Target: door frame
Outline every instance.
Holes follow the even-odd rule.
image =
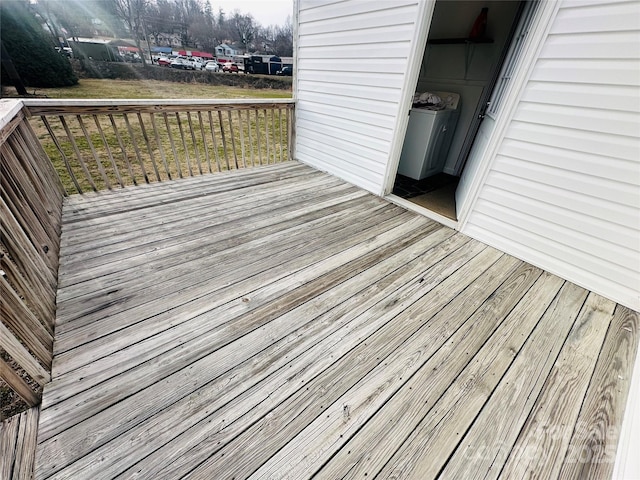
[[[474,206],[480,190],[493,164],[499,146],[506,130],[512,119],[526,84],[531,74],[561,2],[550,2],[539,0],[540,4],[535,13],[530,32],[523,47],[514,76],[503,97],[503,108],[490,135],[486,146],[481,155],[481,161],[474,176],[470,181],[468,192],[461,205],[456,205],[457,221],[455,228],[459,231],[463,229]],[[416,25],[416,33],[408,61],[408,70],[405,77],[394,134],[386,169],[382,195],[387,196],[391,194],[395,181],[402,147],[405,137],[411,103],[417,84],[436,0],[430,0],[420,3],[420,9]]]

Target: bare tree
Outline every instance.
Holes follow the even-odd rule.
[[[140,38],[146,38],[145,26],[143,21],[146,9],[148,5],[148,0],[112,0],[115,14],[124,22],[129,32],[132,36],[140,53],[143,65],[146,67],[146,60],[141,45]]]
[[[241,42],[246,53],[249,46],[253,44],[255,30],[254,19],[250,14],[246,15],[240,14],[237,10],[234,14],[233,21],[234,25],[239,37],[240,42]]]

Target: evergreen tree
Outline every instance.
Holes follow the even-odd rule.
[[[28,3],[22,0],[1,0],[0,5],[0,29],[2,33],[2,41],[25,85],[32,87],[55,87],[75,85],[78,81],[67,58],[63,55],[56,52],[52,38],[46,34],[29,8]],[[2,84],[6,85],[11,83],[8,78],[3,65],[2,72]]]

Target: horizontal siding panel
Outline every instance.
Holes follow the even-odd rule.
[[[359,151],[364,156],[370,157],[375,153],[381,153],[383,157],[382,162],[386,157],[389,147],[389,143],[376,138],[363,128],[360,133],[356,133],[332,126],[324,124],[316,124],[309,122],[301,122],[297,129],[298,135],[301,131],[306,132],[309,137],[319,139],[325,138],[327,143],[335,145],[340,144],[353,145],[353,149],[349,148],[349,151],[358,154]]]
[[[351,97],[361,99],[366,99],[376,101],[383,98],[388,102],[399,102],[401,95],[401,89],[391,89],[387,87],[341,84],[326,82],[309,81],[304,82],[303,89],[299,88],[298,93],[303,96],[306,93],[318,93],[328,95],[334,95]]]
[[[313,143],[313,145],[324,149],[325,153],[334,157],[343,159],[350,163],[356,163],[360,167],[378,174],[385,174],[386,154],[377,150],[351,142],[342,138],[333,137],[332,132],[326,129],[310,128],[305,128],[301,125],[296,131],[296,135],[306,139]]]
[[[301,150],[301,154],[305,154],[309,157],[315,158],[323,162],[327,165],[341,166],[339,167],[346,171],[351,171],[355,177],[361,178],[373,184],[377,184],[381,179],[382,174],[365,167],[371,162],[362,162],[361,159],[332,147],[326,147],[323,143],[309,139]],[[359,166],[360,168],[354,170],[353,166]]]
[[[347,108],[361,111],[385,115],[394,115],[397,110],[397,104],[380,100],[376,101],[336,95],[324,95],[319,93],[305,92],[300,98],[318,103],[322,103],[328,105],[343,106]]]
[[[615,278],[623,285],[637,285],[640,278],[632,269],[638,262],[633,260],[624,266],[612,261],[608,258],[595,255],[590,251],[576,248],[576,244],[587,245],[590,239],[573,232],[573,241],[571,235],[564,237],[561,231],[555,231],[555,225],[539,221],[533,217],[524,216],[513,210],[483,200],[478,203],[478,214],[482,215],[487,224],[494,222],[495,226],[501,225],[503,235],[507,238],[515,238],[523,242],[529,247],[533,248],[570,264],[587,270],[591,272],[598,272],[606,278]]]
[[[333,175],[357,186],[379,195],[382,181],[382,177],[374,174],[363,169],[354,169],[352,164],[345,162],[340,159],[326,155],[311,144],[303,144],[296,153],[299,157],[298,160],[315,168],[321,171],[327,172]]]
[[[333,48],[329,49],[324,46],[302,47],[299,50],[299,55],[301,59],[327,59],[342,58],[379,60],[380,71],[384,71],[387,59],[396,59],[399,52],[405,52],[406,41],[394,41],[388,41],[382,44],[378,44],[373,48],[363,48],[361,44],[344,45],[339,48]]]
[[[323,71],[335,71],[339,72],[343,75],[348,72],[363,73],[377,73],[381,71],[380,64],[369,59],[301,59],[298,63],[298,68],[306,71],[310,70]],[[391,60],[385,60],[385,69],[389,72],[402,72],[407,65],[407,58],[396,58]]]
[[[627,183],[636,185],[640,184],[640,168],[636,162],[586,153],[554,148],[549,146],[530,143],[519,140],[505,139],[500,148],[499,154],[537,164],[560,168],[560,169],[580,172],[586,175],[605,178],[615,182]]]
[[[303,87],[305,81],[321,82],[324,81],[337,84],[370,86],[374,87],[383,85],[391,89],[398,89],[402,88],[403,82],[403,76],[401,73],[379,72],[374,74],[358,73],[350,72],[348,75],[342,72],[335,71],[299,70],[298,78],[299,87]]]
[[[343,118],[329,115],[327,111],[320,113],[307,110],[298,110],[296,113],[298,124],[311,126],[312,125],[324,126],[325,125],[335,127],[347,132],[359,134],[365,127],[369,135],[383,142],[391,142],[393,134],[393,130],[375,125],[368,124],[364,126],[360,123],[356,124],[351,119],[347,120]]]
[[[617,110],[636,113],[640,110],[640,93],[637,87],[631,86],[620,86],[585,84],[573,84],[531,81],[527,84],[522,97],[522,101],[534,102],[544,104],[550,104],[570,106],[589,106],[589,108],[608,110]]]
[[[526,179],[499,172],[492,171],[485,185],[497,188],[501,188],[508,192],[518,194],[563,208],[570,212],[584,213],[607,222],[615,224],[615,228],[622,227],[626,232],[628,228],[632,231],[636,230],[640,231],[640,220],[637,214],[637,209],[631,206],[625,206],[618,203],[603,201],[593,197],[587,196],[561,188],[553,187]]]
[[[640,231],[625,225],[618,225],[615,236],[611,235],[610,223],[606,220],[595,217],[588,212],[579,212],[546,202],[546,198],[532,198],[517,190],[508,190],[508,187],[513,185],[499,183],[500,178],[493,181],[489,181],[484,198],[500,206],[520,212],[544,222],[550,222],[563,231],[564,236],[575,240],[574,233],[578,232],[586,237],[596,239],[591,243],[611,251],[607,258],[615,258],[614,262],[623,266],[631,265],[636,261],[640,261],[639,240]]]
[[[591,132],[587,132],[554,126],[540,125],[516,121],[512,121],[507,130],[506,137],[513,139],[581,152],[605,156],[606,157],[613,156],[631,161],[637,161],[640,149],[640,145],[637,139],[629,137],[615,136]]]
[[[546,41],[539,58],[596,58],[609,59],[614,51],[616,58],[634,59],[640,57],[640,32],[621,32],[609,33],[594,34],[565,34],[551,35]]]
[[[512,227],[499,224],[489,216],[478,213],[465,229],[465,233],[496,248],[548,271],[588,289],[635,309],[640,311],[640,297],[637,287],[640,281],[637,275],[632,274],[632,281],[626,284],[618,283],[617,277],[607,278],[597,272],[590,271],[584,268],[581,258],[576,258],[572,248],[550,249],[548,240],[537,240],[535,235]]]
[[[374,2],[367,0],[350,0],[329,4],[312,0],[300,0],[298,18],[296,97],[296,159],[360,186],[378,195],[382,194],[384,179],[408,66],[408,60],[416,33],[415,26],[420,5],[418,0],[395,0],[391,2]]]
[[[350,0],[299,0],[299,10],[325,9],[325,7],[330,6],[334,8],[338,7],[340,3],[341,4],[349,3]]]
[[[333,1],[321,2],[314,0],[300,0],[300,4],[299,23],[302,25],[311,22],[329,19],[338,19],[342,17],[357,15],[370,12],[385,11],[396,7],[400,8],[405,6],[412,5],[417,8],[417,0],[394,0],[392,4],[385,2],[373,2],[370,0],[349,0],[338,2]],[[330,8],[322,8],[327,2],[331,4]]]
[[[600,6],[603,4],[603,0],[562,0],[562,8],[565,9],[582,7],[589,6]],[[632,3],[638,0],[604,0],[607,1],[619,3]]]
[[[530,80],[539,81],[549,81],[561,83],[581,83],[637,86],[640,82],[640,59],[625,59],[621,60],[613,59],[539,59]]]
[[[307,35],[348,32],[355,28],[360,29],[376,29],[390,25],[400,25],[404,24],[413,25],[415,18],[415,5],[405,5],[384,10],[364,12],[357,14],[357,20],[353,15],[341,17],[334,17],[307,23],[303,23],[305,34]]]
[[[414,24],[391,25],[374,29],[357,30],[357,22],[352,30],[347,32],[335,33],[327,33],[311,35],[302,34],[299,38],[299,44],[300,48],[312,46],[321,46],[338,48],[343,45],[358,44],[383,44],[386,38],[392,39],[397,42],[399,41],[410,42],[413,37]],[[301,31],[303,26],[300,25]]]
[[[640,116],[636,113],[603,110],[586,107],[571,107],[548,104],[541,105],[529,102],[521,102],[513,120],[531,123],[577,129],[587,131],[598,132],[640,138]]]
[[[640,10],[638,2],[617,3],[605,2],[598,4],[574,8],[561,8],[559,11],[550,31],[551,34],[577,32],[630,31],[637,30],[640,22]],[[565,7],[571,7],[570,3]]]
[[[513,175],[546,185],[560,188],[607,201],[614,198],[616,203],[629,206],[637,206],[640,198],[640,186],[631,184],[623,184],[605,179],[586,175],[579,172],[574,172],[551,167],[504,156],[499,154],[495,162],[493,170]]]
[[[296,112],[312,112],[321,115],[326,114],[328,118],[336,117],[353,123],[355,129],[362,125],[380,127],[390,129],[390,119],[388,115],[374,114],[367,112],[358,111],[347,108],[343,106],[325,105],[321,103],[316,103],[300,99],[296,106]]]

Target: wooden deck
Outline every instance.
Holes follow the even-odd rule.
[[[68,198],[64,209],[52,382],[45,387],[39,423],[35,479],[177,478],[212,479],[397,478],[603,478],[610,477],[638,338],[638,314],[543,271],[320,172],[294,162]]]

